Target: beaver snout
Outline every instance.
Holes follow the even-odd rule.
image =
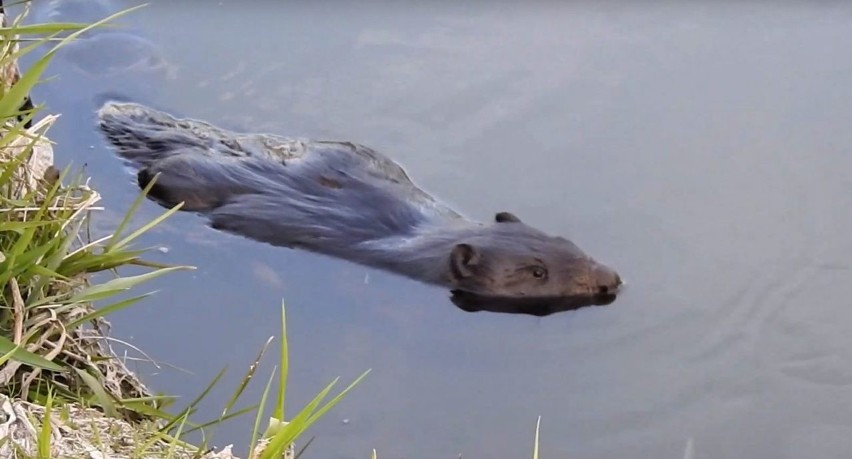
[[[590,277],[592,285],[598,295],[613,295],[618,293],[619,288],[623,283],[619,275],[613,270],[603,265],[597,264],[591,269]]]

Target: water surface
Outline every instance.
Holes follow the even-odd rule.
[[[153,283],[158,295],[114,317],[114,333],[161,360],[185,369],[139,367],[156,389],[191,400],[225,364],[230,373],[199,417],[215,418],[240,374],[269,335],[278,335],[279,304],[286,299],[292,356],[289,411],[301,405],[335,375],[349,379],[372,367],[369,379],[314,429],[313,457],[366,457],[374,446],[382,457],[517,457],[529,454],[536,416],[542,415],[542,453],[550,458],[681,457],[691,437],[699,457],[841,458],[852,449],[852,336],[849,332],[852,261],[852,100],[851,7],[838,4],[785,6],[644,3],[452,3],[157,2],[124,20],[125,28],[74,45],[50,69],[58,76],[35,95],[63,116],[53,132],[59,164],[84,164],[104,198],[103,229],[112,226],[137,193],[131,178],[93,130],[93,111],[105,97],[116,95],[235,129],[358,141],[401,161],[415,181],[473,219],[488,219],[504,209],[551,233],[567,236],[595,257],[617,269],[631,286],[613,305],[539,318],[459,311],[448,300],[446,291],[341,261],[263,245],[206,229],[198,216],[179,214],[143,242],[169,249],[155,259],[199,267]],[[39,2],[36,14],[84,17],[132,5],[118,2]],[[244,444],[252,421],[246,417],[219,430],[215,442]],[[141,214],[150,218],[161,210],[147,202]],[[260,398],[261,384],[254,385],[248,400]]]

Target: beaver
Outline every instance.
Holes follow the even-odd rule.
[[[138,186],[144,188],[155,180],[147,197],[167,208],[183,202],[182,210],[202,214],[213,228],[277,246],[300,249],[344,259],[450,289],[452,302],[465,311],[491,311],[541,315],[585,306],[608,304],[615,299],[622,281],[616,272],[591,258],[571,241],[533,228],[509,212],[498,212],[490,224],[471,221],[417,187],[398,163],[366,146],[351,142],[287,138],[274,135],[231,132],[198,120],[182,119],[136,103],[109,101],[98,110],[98,126],[116,153],[137,172]]]

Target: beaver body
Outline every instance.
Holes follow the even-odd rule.
[[[540,315],[581,306],[611,302],[621,282],[617,274],[584,254],[576,245],[563,238],[550,236],[529,226],[508,212],[500,212],[490,224],[470,221],[417,187],[398,164],[370,148],[349,142],[303,140],[270,135],[233,133],[200,121],[179,119],[139,104],[108,102],[98,112],[99,126],[117,153],[136,169],[140,188],[157,177],[148,197],[169,208],[183,201],[183,209],[208,217],[211,227],[275,245],[306,250],[345,259],[452,289],[455,303],[466,310],[487,309]]]

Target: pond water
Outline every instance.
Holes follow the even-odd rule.
[[[199,267],[147,285],[160,293],[112,318],[115,334],[171,366],[138,365],[155,389],[190,400],[227,364],[230,372],[199,413],[200,420],[216,417],[243,371],[269,336],[279,336],[279,302],[286,300],[291,351],[290,413],[336,375],[349,380],[371,367],[369,378],[314,428],[310,457],[367,457],[374,446],[382,457],[522,457],[530,453],[536,416],[542,415],[542,455],[569,458],[681,458],[690,438],[698,457],[840,458],[852,450],[852,173],[852,53],[852,5],[811,5],[624,3],[397,2],[157,2],[123,19],[124,28],[89,37],[61,54],[49,72],[57,76],[34,95],[63,116],[53,130],[59,164],[85,165],[107,208],[97,223],[108,229],[138,193],[132,179],[94,130],[93,110],[107,97],[123,97],[235,129],[358,141],[401,161],[416,182],[471,218],[484,220],[505,209],[549,233],[564,235],[627,278],[629,289],[614,304],[540,318],[460,311],[448,301],[446,291],[345,262],[256,243],[207,229],[199,217],[182,213],[145,238],[144,244],[168,249],[150,255],[155,260]],[[36,4],[35,18],[91,20],[132,3],[45,0]],[[242,418],[217,430],[214,444],[245,444],[252,419]],[[255,380],[246,401],[259,399],[263,384]],[[150,218],[162,210],[146,202],[140,216]],[[267,359],[258,380],[265,380],[275,359]]]

